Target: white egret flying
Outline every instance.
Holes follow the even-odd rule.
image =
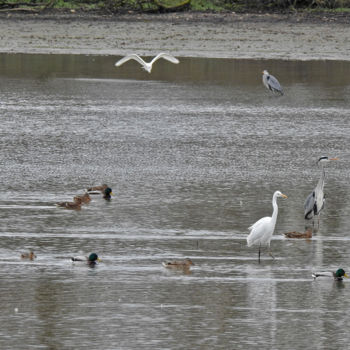
[[[315,188],[308,196],[305,201],[304,206],[304,216],[306,220],[310,220],[314,218],[314,216],[318,216],[318,224],[319,222],[319,215],[321,211],[324,207],[325,201],[325,197],[323,189],[324,189],[325,172],[324,165],[331,161],[338,160],[338,158],[329,158],[324,156],[320,158],[317,162],[318,166],[320,164],[322,168],[320,178]]]
[[[250,233],[247,238],[247,243],[248,247],[255,245],[259,245],[259,264],[260,262],[260,254],[261,246],[267,245],[269,249],[269,254],[273,259],[274,257],[271,252],[270,247],[270,242],[274,231],[278,213],[277,199],[278,197],[287,198],[287,196],[283,194],[279,191],[276,191],[273,195],[272,202],[273,210],[272,217],[264,217],[259,220],[251,226],[249,227]]]
[[[171,63],[178,64],[179,60],[171,55],[164,53],[159,53],[158,55],[153,58],[151,62],[148,63],[144,61],[141,57],[136,54],[131,54],[126,56],[115,63],[115,66],[119,67],[120,66],[124,63],[132,59],[136,61],[141,64],[142,68],[148,72],[149,73],[151,73],[152,67],[154,62],[161,58],[165,59],[171,62]]]
[[[263,72],[262,81],[266,88],[275,93],[282,95],[284,94],[283,89],[277,79],[273,76],[269,74],[267,70],[264,70]]]

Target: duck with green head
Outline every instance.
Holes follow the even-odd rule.
[[[110,200],[111,199],[111,195],[113,195],[112,190],[110,187],[108,187],[104,189],[103,194],[103,198],[107,200]]]
[[[344,270],[345,269],[340,268],[335,272],[316,272],[312,274],[312,277],[315,279],[321,277],[330,277],[334,279],[336,281],[342,281],[343,279],[343,277],[348,278],[350,278],[349,277]]]
[[[73,257],[70,259],[74,262],[84,262],[91,266],[94,266],[96,263],[101,261],[97,254],[96,253],[92,253],[87,257]]]

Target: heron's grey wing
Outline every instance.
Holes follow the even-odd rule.
[[[310,220],[314,216],[315,200],[315,193],[313,190],[313,192],[309,194],[305,201],[304,206],[304,216],[306,220]]]
[[[166,53],[159,53],[157,56],[152,59],[151,64],[152,64],[157,60],[161,58],[165,59],[175,64],[178,64],[179,62],[179,60],[173,56]]]
[[[145,65],[145,61],[140,57],[136,54],[130,54],[121,59],[115,63],[115,67],[116,65],[117,67],[128,61],[132,59],[136,61],[142,65],[144,66]]]
[[[267,78],[270,89],[277,91],[283,94],[283,90],[280,84],[277,79],[274,76],[270,75]]]

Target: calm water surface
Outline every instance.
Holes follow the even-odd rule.
[[[160,60],[149,75],[132,61],[117,69],[112,66],[118,57],[20,55],[0,55],[0,108],[1,124],[0,261],[1,349],[268,349],[347,349],[350,339],[349,331],[350,282],[312,281],[311,271],[321,269],[334,270],[340,267],[350,271],[350,190],[349,186],[350,140],[350,64],[345,62],[298,62],[200,59],[182,59],[178,66]],[[283,232],[304,230],[303,201],[316,184],[320,174],[315,162],[321,155],[338,156],[341,160],[327,166],[326,204],[318,231],[311,240],[287,240]],[[258,265],[257,248],[246,248],[247,227],[263,216],[272,214],[271,199],[275,189],[288,194],[288,199],[279,201],[279,215],[271,247],[276,257],[274,261],[265,253]],[[97,196],[79,212],[57,209],[54,202],[68,200],[89,186],[108,182],[116,196],[109,203]],[[277,76],[285,89],[285,96],[279,98],[271,95],[262,85],[261,73],[264,68]],[[165,270],[161,265],[163,259],[189,257],[196,263],[189,274]],[[73,265],[68,257],[97,251],[103,261],[95,268]],[[20,260],[20,254],[30,249],[35,251],[37,259],[32,262]]]

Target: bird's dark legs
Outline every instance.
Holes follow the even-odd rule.
[[[261,244],[259,244],[259,248],[258,257],[258,261],[260,265],[260,252],[261,254],[260,247],[261,249]]]

